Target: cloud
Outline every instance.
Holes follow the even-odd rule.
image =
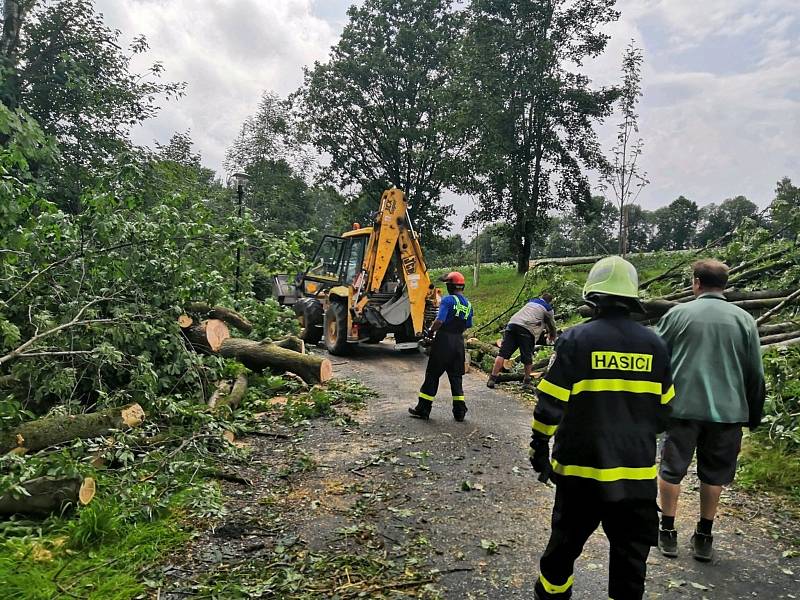
[[[151,47],[146,56],[137,58],[135,68],[143,69],[156,59],[164,63],[167,79],[187,82],[186,97],[165,104],[158,117],[145,123],[133,135],[138,143],[152,145],[153,139],[164,143],[174,132],[191,129],[193,138],[207,165],[220,171],[225,151],[247,116],[253,113],[263,90],[272,90],[285,97],[302,83],[302,68],[326,57],[329,49],[336,41],[339,32],[330,23],[315,14],[312,0],[261,1],[257,0],[97,0],[96,6],[105,16],[107,24],[122,30],[127,40],[140,33],[146,36]]]
[[[606,83],[619,79],[620,56],[627,40],[633,37],[644,47],[643,96],[639,105],[641,134],[646,144],[641,163],[651,182],[639,199],[647,209],[662,205],[682,194],[702,205],[742,193],[763,206],[772,199],[775,182],[784,175],[800,177],[800,156],[795,149],[800,129],[800,49],[796,42],[800,29],[800,19],[795,0],[621,0],[622,19],[608,30],[613,36],[605,55],[588,68],[597,82]],[[614,118],[599,130],[606,150],[614,146]]]
[[[771,199],[776,180],[786,175],[800,180],[800,155],[795,148],[800,134],[800,17],[795,0],[618,0],[622,18],[607,29],[611,37],[606,53],[585,67],[598,86],[617,83],[622,52],[632,38],[643,47],[645,57],[640,126],[646,149],[641,161],[652,182],[639,198],[646,208],[661,206],[682,194],[702,204],[742,193],[762,205]],[[134,134],[138,142],[166,141],[173,132],[189,129],[207,166],[220,170],[224,153],[245,118],[255,110],[261,92],[268,89],[287,96],[302,83],[302,68],[326,58],[346,21],[347,0],[95,0],[110,26],[120,28],[128,39],[143,32],[152,46],[145,61],[162,60],[168,79],[188,82],[187,96],[167,104],[158,118],[146,123]],[[445,195],[456,204],[455,231],[471,206],[469,199]],[[614,145],[614,118],[599,130],[605,149]]]

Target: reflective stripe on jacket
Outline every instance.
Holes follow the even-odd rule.
[[[675,394],[671,376],[669,354],[665,343],[651,331],[622,314],[600,318],[570,329],[561,336],[556,345],[556,358],[545,378],[538,385],[538,400],[532,425],[533,437],[555,437],[552,462],[554,478],[559,485],[587,481],[596,486],[604,499],[613,501],[625,498],[655,498],[656,456],[656,435],[666,428],[672,399]]]

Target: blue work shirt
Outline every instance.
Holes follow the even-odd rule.
[[[468,300],[461,294],[447,295],[442,300],[437,315],[437,319],[441,321],[446,325],[456,319],[466,321],[465,325],[466,329],[472,327],[474,311]],[[468,314],[466,319],[456,310],[459,305],[463,307],[468,307]],[[459,312],[463,313],[464,309]]]

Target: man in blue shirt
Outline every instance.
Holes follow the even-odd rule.
[[[453,271],[439,279],[446,282],[449,295],[442,299],[437,317],[426,336],[432,344],[424,382],[421,387],[416,407],[408,409],[411,416],[427,420],[430,414],[434,398],[438,390],[439,380],[442,374],[447,373],[451,388],[453,403],[453,415],[456,421],[463,422],[467,411],[464,397],[462,380],[465,368],[465,350],[463,334],[466,329],[472,326],[473,314],[472,306],[464,295],[465,279],[461,273]]]

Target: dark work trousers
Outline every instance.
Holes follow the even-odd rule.
[[[462,381],[465,367],[465,348],[462,334],[440,330],[437,334],[432,345],[424,380],[419,393],[421,399],[433,401],[438,389],[440,377],[446,372],[448,376],[454,402],[464,401],[463,385]]]
[[[540,577],[536,584],[536,592],[542,600],[561,600],[571,598],[574,562],[580,555],[586,541],[601,523],[610,545],[609,586],[609,597],[614,600],[641,600],[643,596],[646,571],[646,561],[651,547],[657,543],[658,527],[656,500],[625,500],[613,502],[597,500],[596,483],[588,483],[582,493],[580,483],[567,486],[557,485],[552,521],[551,537],[540,561]]]

